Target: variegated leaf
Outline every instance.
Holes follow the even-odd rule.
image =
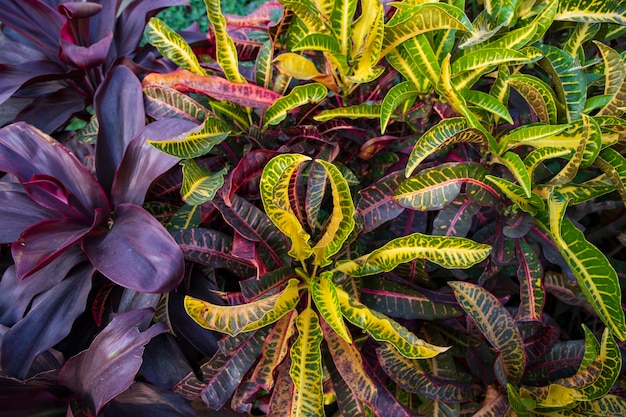
[[[216,145],[222,142],[229,135],[231,131],[228,125],[219,119],[211,117],[208,117],[196,131],[186,134],[178,138],[175,138],[164,141],[156,141],[148,140],[148,142],[157,149],[170,155],[185,159],[193,158],[207,154]]]
[[[226,118],[232,120],[235,126],[236,126],[243,131],[248,131],[250,128],[250,120],[249,116],[245,110],[239,105],[232,102],[226,101],[211,101],[209,104],[212,110],[217,114],[221,115]]]
[[[461,72],[484,68],[495,67],[501,64],[507,64],[511,65],[528,62],[528,56],[518,51],[501,48],[482,48],[476,51],[466,54],[456,60],[452,64],[451,69],[453,76]]]
[[[260,49],[257,55],[254,68],[255,82],[257,85],[267,89],[270,88],[272,77],[273,68],[272,64],[274,51],[272,42],[268,39]]]
[[[317,314],[309,307],[300,313],[296,321],[298,336],[291,348],[290,355],[292,361],[290,373],[294,388],[291,412],[290,416],[324,416],[323,402],[324,398],[322,383],[323,377],[321,347],[323,336]]]
[[[215,196],[217,192],[224,184],[224,176],[227,172],[226,168],[216,172],[212,172],[197,165],[194,159],[188,159],[181,162],[183,177],[183,182],[180,193],[183,199],[187,204],[194,205],[199,205],[212,200]]]
[[[414,334],[404,327],[382,314],[368,308],[351,297],[342,288],[337,288],[337,292],[343,316],[351,323],[361,328],[376,340],[389,343],[395,347],[400,353],[406,357],[414,359],[420,359],[429,358],[446,351],[448,347],[441,347],[430,344],[420,339]]]
[[[484,178],[497,186],[501,191],[507,197],[521,209],[526,212],[534,215],[545,208],[545,203],[535,192],[531,192],[530,198],[527,196],[525,191],[522,187],[502,178],[488,175]]]
[[[311,159],[307,156],[294,154],[282,154],[270,160],[264,169],[261,177],[260,186],[261,197],[266,213],[279,230],[291,240],[292,246],[289,252],[290,256],[301,261],[308,258],[311,254],[311,247],[309,243],[310,235],[306,232],[291,208],[287,192],[291,175],[300,163]]]
[[[205,70],[201,66],[196,56],[191,48],[184,39],[158,18],[152,17],[146,26],[145,34],[146,40],[158,50],[165,57],[176,64],[180,67],[190,71],[195,74],[202,76],[207,74]]]
[[[516,321],[530,321],[541,322],[545,296],[542,282],[543,280],[543,268],[537,255],[530,245],[520,240],[516,241],[516,249],[517,259],[519,264],[517,272],[517,276],[520,283],[520,306],[517,313]]]
[[[388,123],[398,106],[407,101],[417,96],[419,92],[411,81],[404,81],[392,87],[385,96],[381,105],[380,124],[381,133],[385,132]]]
[[[347,57],[350,51],[351,41],[352,24],[357,5],[357,0],[336,0],[330,15],[330,23],[334,34],[340,45],[340,53]]]
[[[508,382],[517,383],[523,374],[525,363],[524,341],[513,319],[497,298],[480,286],[466,282],[456,281],[448,283],[453,289],[461,307],[469,314],[490,344],[499,352]]]
[[[293,12],[305,26],[308,30],[302,38],[310,33],[320,33],[327,32],[326,26],[323,18],[312,4],[304,2],[290,0],[292,1],[282,1],[281,4],[287,9]]]
[[[311,284],[310,289],[312,298],[321,316],[328,325],[341,337],[348,343],[352,342],[350,334],[344,323],[338,298],[336,288],[333,282],[333,273],[328,271],[323,271]]]
[[[545,146],[555,146],[554,136],[566,130],[570,125],[559,125],[533,124],[532,125],[522,126],[512,130],[500,139],[499,144],[500,154],[508,150],[521,145],[529,145],[538,148]],[[574,139],[562,144],[563,147],[574,149],[578,146],[580,139]],[[562,142],[555,142],[560,145]]]
[[[263,127],[265,128],[271,125],[276,125],[286,118],[288,112],[308,103],[317,103],[326,98],[328,91],[322,84],[316,83],[296,86],[288,95],[279,99],[271,106],[267,110],[263,119]]]
[[[611,0],[607,1],[595,0],[590,1],[580,0],[561,0],[559,3],[559,9],[554,20],[567,21],[601,23],[613,23],[622,25],[626,25],[626,4],[618,0]]]
[[[144,102],[146,114],[155,119],[160,120],[164,118],[181,118],[193,121],[198,123],[203,121],[206,117],[207,109],[202,105],[187,95],[179,92],[172,88],[168,87],[150,86],[144,87]]]
[[[598,112],[598,116],[621,116],[624,112],[623,108],[626,107],[626,64],[622,56],[615,50],[599,42],[595,42],[602,55],[605,66],[604,72],[605,76],[605,94],[610,97],[609,102]]]
[[[187,314],[197,323],[204,328],[225,333],[231,336],[235,336],[242,332],[256,329],[276,321],[293,309],[299,300],[300,296],[298,288],[300,282],[296,279],[292,279],[284,290],[271,296],[241,305],[227,306],[216,305],[190,296],[185,296],[184,303]]]
[[[549,124],[555,124],[557,120],[557,103],[555,95],[550,86],[543,81],[531,75],[523,74],[512,74],[508,79],[508,84],[516,90],[528,103],[542,123]]]
[[[220,0],[204,0],[209,20],[213,28],[215,35],[217,61],[224,72],[224,74],[229,81],[237,83],[246,83],[246,79],[240,74],[237,51],[234,43],[227,31],[226,20],[221,11]]]
[[[471,104],[485,110],[501,119],[505,120],[510,124],[514,124],[511,116],[507,108],[499,101],[491,95],[483,92],[472,90],[467,90],[462,93],[467,103]]]
[[[344,243],[354,228],[355,222],[353,217],[355,209],[350,192],[349,186],[338,168],[332,164],[323,160],[317,160],[316,162],[322,165],[327,172],[329,181],[331,186],[333,202],[333,209],[323,235],[319,239],[312,250],[315,257],[314,261],[314,265],[325,266],[331,263],[330,258],[334,255],[342,248]]]
[[[435,236],[415,233],[410,235],[394,239],[380,248],[353,260],[343,261],[337,264],[335,270],[357,277],[391,271],[399,264],[409,262],[415,259],[426,259],[448,269],[457,268],[468,268],[484,260],[490,254],[491,246],[475,242],[469,239],[449,236]]]
[[[500,156],[496,160],[506,166],[513,175],[524,192],[527,198],[531,198],[531,178],[528,171],[519,155],[513,152],[507,152]]]
[[[362,119],[360,118],[373,119],[379,119],[381,115],[381,106],[377,104],[359,104],[355,105],[340,107],[323,111],[314,116],[314,120],[322,122],[337,118]]]
[[[548,159],[567,156],[572,154],[572,149],[557,147],[546,146],[535,149],[528,154],[523,161],[532,181],[534,171],[537,166],[542,162]]]
[[[626,401],[622,398],[616,395],[608,394],[594,401],[584,401],[579,403],[573,410],[586,416],[610,417],[615,416],[626,415]]]
[[[419,93],[424,94],[431,90],[433,85],[423,71],[415,56],[404,47],[404,45],[416,38],[411,38],[390,51],[386,56],[387,62],[405,78],[409,82],[413,84],[413,88]]]
[[[313,62],[301,55],[289,52],[288,53],[284,53],[275,58],[273,62],[281,73],[299,80],[313,80],[320,83],[334,91],[336,91],[337,87],[332,74],[324,74],[318,71]]]
[[[605,148],[600,152],[600,156],[595,162],[605,173],[610,179],[619,193],[625,205],[626,205],[626,159],[618,152],[611,148]]]

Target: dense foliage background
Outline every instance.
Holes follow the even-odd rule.
[[[619,1],[558,0],[442,1],[317,0],[236,2],[165,0],[92,1],[6,0],[0,12],[0,416],[185,416],[208,415],[328,416],[626,416],[626,390],[623,368],[626,332],[622,289],[626,278],[626,147],[626,5]]]

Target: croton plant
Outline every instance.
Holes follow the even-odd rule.
[[[626,416],[626,381],[622,367],[626,346],[626,324],[622,296],[626,267],[626,3],[618,0],[269,0],[244,17],[222,13],[220,0],[204,0],[210,26],[205,34],[194,25],[177,33],[155,15],[162,8],[184,4],[176,0],[83,1],[7,0],[0,9],[0,267],[0,416],[383,416]]]

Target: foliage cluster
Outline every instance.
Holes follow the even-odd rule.
[[[626,5],[616,0],[388,1],[370,0],[268,0],[245,16],[223,14],[219,0],[203,0],[210,28],[206,33],[194,26],[178,33],[154,15],[165,7],[183,4],[174,0],[63,2],[55,0],[9,1],[0,11],[4,36],[0,49],[0,240],[3,272],[0,282],[0,415],[121,416],[193,416],[210,412],[278,416],[626,416],[626,393],[622,369],[626,332],[621,288],[626,277],[626,147]]]

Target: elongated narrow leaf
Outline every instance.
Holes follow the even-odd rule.
[[[315,280],[311,285],[311,295],[320,314],[326,323],[341,337],[348,343],[352,342],[350,334],[346,327],[342,317],[336,288],[332,280],[333,276],[333,272],[325,271],[320,274],[319,279]]]
[[[293,12],[305,26],[308,31],[304,35],[311,33],[315,33],[325,31],[325,23],[319,13],[312,4],[298,1],[292,1],[285,1],[281,2],[285,8]]]
[[[299,43],[290,50],[294,52],[307,51],[316,51],[332,53],[340,53],[340,46],[336,38],[331,35],[319,33],[312,33],[303,38]]]
[[[383,57],[391,50],[401,43],[410,38],[429,31],[443,29],[450,29],[463,31],[472,33],[474,29],[470,22],[460,10],[453,10],[454,5],[446,7],[439,3],[425,3],[413,8],[410,12],[411,18],[404,21],[396,25],[385,27],[383,44],[380,57]]]
[[[356,207],[356,211],[362,220],[363,232],[371,231],[385,222],[394,219],[401,214],[405,209],[392,198],[395,190],[403,180],[403,176],[399,172],[388,176],[368,187],[364,188],[359,191],[360,197]]]
[[[221,9],[220,0],[204,0],[209,20],[213,28],[215,36],[217,60],[227,79],[233,82],[241,83],[245,83],[246,79],[240,74],[237,51],[234,43],[227,31],[226,20],[222,14]]]
[[[292,246],[289,252],[290,256],[302,261],[311,255],[311,248],[308,241],[310,237],[304,230],[298,219],[291,208],[287,193],[289,185],[289,177],[301,162],[311,159],[303,155],[289,154],[284,154],[276,157],[269,161],[263,171],[260,184],[261,197],[266,213],[279,230],[291,240]],[[280,199],[275,199],[278,191]]]
[[[540,148],[544,143],[548,146],[554,146],[555,142],[552,138],[556,135],[566,130],[569,126],[563,125],[532,124],[534,125],[523,126],[512,130],[500,139],[499,146],[502,154],[505,151],[520,145],[528,145]],[[578,145],[579,140],[562,145],[565,146],[570,145],[575,145],[569,147],[574,148]]]
[[[414,359],[421,359],[433,357],[440,353],[444,352],[449,348],[432,345],[420,339],[414,334],[404,327],[382,314],[368,308],[362,304],[350,297],[344,290],[337,288],[337,292],[344,317],[353,324],[361,328],[376,340],[391,343],[403,356]]]
[[[460,194],[462,183],[472,183],[489,188],[484,183],[484,179],[488,172],[483,166],[471,163],[443,164],[436,167],[420,172],[417,176],[410,178],[400,185],[394,195],[394,199],[400,204],[405,207],[424,211],[441,209],[455,199]]]
[[[606,174],[611,180],[621,197],[626,206],[626,159],[618,152],[611,148],[606,148],[600,152],[600,156],[596,161],[596,163]]]
[[[308,103],[317,103],[323,100],[326,96],[328,92],[326,88],[322,84],[316,83],[311,84],[296,86],[288,95],[277,100],[267,109],[263,119],[263,127],[265,128],[271,125],[276,125],[286,118],[288,112]]]
[[[626,325],[623,310],[621,304],[621,294],[619,280],[615,271],[604,254],[585,239],[584,234],[567,219],[563,219],[560,230],[561,237],[554,235],[550,228],[548,215],[544,211],[537,219],[542,228],[547,232],[558,247],[559,251],[570,267],[587,299],[600,318],[619,340],[626,340]]]
[[[198,205],[213,200],[217,192],[224,183],[224,176],[226,173],[226,169],[216,172],[212,172],[199,166],[192,158],[181,162],[183,174],[183,183],[181,189],[181,194],[183,199],[187,204],[194,205]]]
[[[321,122],[330,120],[336,118],[341,118],[358,119],[362,118],[371,119],[378,119],[381,115],[381,106],[376,104],[359,104],[351,106],[341,107],[322,111],[313,117],[316,120]]]
[[[273,62],[281,74],[300,80],[313,80],[325,86],[333,91],[338,92],[338,88],[332,74],[326,74],[322,73],[318,70],[313,62],[301,55],[291,52],[284,53],[275,58]]]
[[[572,150],[564,148],[556,147],[545,146],[540,148],[535,149],[529,153],[523,161],[532,181],[534,171],[537,166],[542,162],[549,159],[571,155]]]
[[[355,210],[349,188],[348,184],[337,167],[332,164],[322,160],[318,160],[328,173],[328,178],[331,186],[333,201],[333,209],[330,215],[330,219],[327,223],[325,232],[315,245],[312,250],[315,257],[314,262],[317,265],[324,266],[330,263],[330,257],[337,253],[343,246],[344,243],[354,228],[355,224],[353,216]]]
[[[144,103],[146,114],[155,119],[160,120],[164,118],[180,118],[190,120],[198,123],[204,120],[206,116],[207,109],[195,100],[188,96],[172,88],[155,86],[147,86],[143,88],[144,94]],[[93,119],[97,121],[97,117]]]
[[[595,42],[602,55],[605,66],[604,72],[605,76],[605,94],[610,97],[609,101],[598,113],[599,116],[608,115],[614,115],[618,116],[624,113],[622,108],[626,107],[626,64],[620,54],[615,50],[599,42]]]
[[[276,321],[293,309],[299,300],[298,280],[292,279],[284,290],[277,294],[245,304],[232,306],[220,306],[186,295],[184,302],[186,311],[191,318],[203,328],[214,330],[235,336],[242,332],[256,329]]]
[[[265,108],[273,104],[281,95],[271,90],[252,84],[240,82],[232,82],[221,77],[209,75],[205,76],[198,75],[183,69],[180,69],[167,74],[152,73],[147,75],[142,82],[145,87],[151,85],[170,87],[182,92],[188,92],[206,95],[217,100],[224,100],[244,106],[256,108]]]
[[[618,0],[600,1],[596,0],[590,2],[582,0],[564,0],[559,2],[559,9],[554,20],[599,23],[613,23],[622,25],[626,25],[626,4]]]
[[[452,63],[451,70],[454,75],[464,71],[471,71],[477,69],[493,67],[502,64],[507,64],[512,65],[518,63],[522,63],[528,60],[528,57],[524,54],[518,51],[501,48],[482,48],[474,52],[468,53],[459,58]]]
[[[231,119],[235,126],[239,127],[243,131],[248,131],[250,128],[250,120],[249,116],[246,112],[243,107],[233,102],[225,101],[211,101],[209,104],[212,110],[217,114],[224,116],[228,119]]]
[[[590,416],[608,417],[616,415],[626,415],[626,401],[617,395],[608,394],[594,401],[585,401],[578,403],[576,407],[573,410],[583,415]]]
[[[513,319],[497,298],[480,286],[466,282],[455,281],[448,283],[453,289],[461,307],[470,315],[485,337],[500,354],[508,381],[512,383],[517,383],[523,374],[525,363],[524,341]]]
[[[273,57],[273,43],[269,40],[267,40],[260,49],[257,55],[254,68],[255,78],[255,83],[264,88],[270,88],[270,84],[272,79],[273,65],[272,67]]]
[[[383,42],[384,34],[384,21],[385,11],[383,6],[380,2],[371,0],[367,3],[361,2],[361,10],[365,10],[364,7],[370,7],[367,11],[361,15],[352,28],[351,51],[350,55],[354,61],[353,66],[353,73],[348,78],[351,82],[358,83],[363,83],[370,82],[379,77],[384,71],[384,67],[376,67],[379,60]]]
[[[587,386],[582,390],[583,395],[589,400],[595,400],[607,394],[614,385],[618,378],[622,367],[621,352],[619,346],[615,341],[609,329],[605,329],[602,336],[599,359],[600,358],[602,365],[602,369],[598,378],[594,383]]]
[[[496,185],[502,192],[507,197],[521,209],[528,213],[534,214],[545,208],[545,204],[541,198],[535,193],[532,191],[530,197],[527,197],[526,192],[521,186],[512,183],[502,178],[489,175],[487,175],[485,179]]]
[[[417,142],[410,155],[405,170],[406,177],[409,177],[422,161],[448,144],[467,142],[480,144],[486,147],[487,141],[483,134],[479,130],[471,128],[465,118],[449,118],[441,121],[424,133]]]
[[[542,282],[543,278],[543,268],[537,255],[530,245],[522,241],[517,241],[516,252],[519,264],[517,274],[520,285],[520,306],[516,317],[516,321],[532,321],[541,322],[545,295]]]
[[[413,83],[409,81],[405,81],[398,84],[391,88],[384,98],[381,107],[380,121],[381,127],[381,133],[385,132],[388,123],[392,115],[401,104],[415,97],[419,94]]]
[[[531,179],[527,169],[518,154],[511,152],[506,152],[502,156],[498,158],[499,162],[506,166],[513,175],[518,182],[519,186],[523,189],[526,197],[529,198],[531,197]]]
[[[184,135],[179,138],[175,138],[165,141],[157,141],[147,140],[151,145],[163,152],[176,157],[184,159],[193,158],[207,154],[216,145],[222,142],[227,137],[231,130],[224,122],[216,118],[210,117],[205,119],[203,125],[193,132]]]
[[[420,33],[420,35],[410,38],[404,42],[399,47],[402,56],[406,51],[406,56],[412,58],[412,61],[416,63],[419,73],[423,73],[428,79],[432,85],[436,85],[439,79],[441,72],[440,66],[434,51],[426,35]]]
[[[357,0],[336,0],[330,16],[330,23],[333,31],[340,44],[340,51],[344,56],[348,55],[350,44],[352,24],[357,5]]]
[[[291,349],[290,356],[292,361],[290,373],[294,386],[293,400],[290,416],[324,416],[323,401],[324,397],[322,383],[323,378],[321,348],[323,336],[318,316],[310,307],[300,313],[296,321],[298,336]]]
[[[201,67],[199,62],[193,51],[184,39],[170,28],[162,21],[156,17],[152,17],[146,26],[145,36],[147,41],[152,45],[157,48],[162,55],[176,64],[180,67],[190,71],[195,74],[203,76],[207,74],[205,70]]]
[[[463,94],[467,102],[489,112],[498,117],[506,121],[510,124],[513,124],[513,120],[506,107],[499,101],[491,95],[479,91],[471,90],[463,91]]]
[[[426,259],[448,269],[455,268],[468,268],[484,260],[490,254],[491,246],[475,242],[465,238],[446,236],[435,236],[415,233],[410,235],[394,239],[375,251],[356,259],[339,263],[334,269],[356,277],[375,274],[390,271],[400,264],[417,259]]]
[[[553,91],[545,82],[533,76],[524,74],[512,74],[508,80],[508,84],[521,94],[542,123],[549,124],[555,124],[557,120],[557,102]]]

